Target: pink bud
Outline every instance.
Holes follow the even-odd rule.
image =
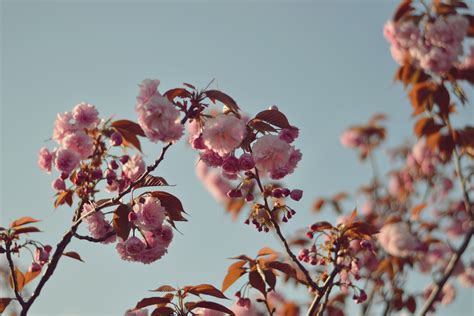
[[[41,265],[36,262],[33,262],[29,268],[28,270],[30,273],[35,272],[41,271],[42,267]]]
[[[234,174],[238,172],[239,170],[239,163],[238,159],[234,156],[230,156],[226,158],[225,158],[223,162],[222,167],[225,172],[230,174]]]
[[[198,136],[200,137],[195,138],[192,142],[192,148],[198,150],[202,150],[207,149],[207,147],[204,143],[204,141],[202,137],[202,135]]]
[[[103,175],[103,173],[101,169],[99,168],[97,168],[92,171],[92,178],[95,180],[101,179]]]
[[[242,193],[241,190],[235,189],[231,189],[233,190],[228,191],[227,196],[230,198],[238,198],[242,197]]]
[[[131,222],[135,222],[133,221],[137,220],[137,214],[134,212],[129,212],[128,215],[128,221]]]
[[[255,166],[255,164],[253,158],[250,154],[246,153],[242,155],[241,155],[239,159],[239,166],[241,170],[249,170],[254,168]]]
[[[127,163],[129,161],[130,157],[128,155],[124,155],[120,157],[120,162],[123,164]]]
[[[275,105],[273,105],[269,107],[269,110],[274,110],[278,111],[279,110],[277,106]]]
[[[123,140],[122,135],[119,133],[115,132],[111,135],[111,139],[112,146],[120,146],[122,144]]]
[[[254,198],[253,194],[249,193],[248,193],[245,198],[246,202],[250,202],[254,200]]]
[[[291,199],[296,200],[294,201],[298,201],[302,198],[303,194],[303,191],[298,189],[295,189],[291,191],[290,195]]]

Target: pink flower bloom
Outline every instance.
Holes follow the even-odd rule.
[[[145,163],[140,155],[136,154],[128,160],[126,164],[123,165],[122,169],[123,173],[126,177],[132,181],[136,180],[144,173],[146,168]]]
[[[71,150],[66,148],[62,148],[57,151],[55,163],[56,167],[58,171],[63,172],[67,174],[70,174],[72,170],[74,170],[79,164],[80,156],[79,158],[78,154]]]
[[[227,196],[227,192],[231,190],[232,186],[230,182],[217,172],[209,169],[204,162],[199,161],[196,166],[196,173],[198,177],[202,182],[206,188],[217,201],[221,203],[226,203],[230,200]]]
[[[234,156],[230,156],[226,158],[225,158],[223,162],[222,167],[225,172],[229,174],[234,174],[238,172],[239,170],[239,160]]]
[[[94,146],[92,138],[83,131],[77,131],[79,132],[71,133],[65,136],[63,140],[63,147],[69,149],[75,152],[79,155],[80,159],[86,159],[93,154],[94,150]]]
[[[293,148],[287,142],[283,141],[277,136],[268,134],[263,136],[256,141],[252,147],[253,157],[256,167],[263,172],[269,172],[273,178],[281,178],[281,175],[286,175],[289,171],[289,167],[294,167],[294,163],[289,162]]]
[[[435,166],[439,161],[439,160],[428,146],[424,140],[420,140],[413,146],[411,154],[415,163],[418,165],[419,169],[423,175],[429,176],[433,174],[435,170]]]
[[[60,178],[53,180],[52,186],[53,190],[58,191],[63,191],[67,188],[66,187],[64,180]]]
[[[42,266],[48,262],[49,260],[50,251],[48,251],[44,248],[36,248],[34,255],[34,261],[37,263]]]
[[[204,127],[202,138],[203,137],[205,145],[222,156],[233,151],[240,145],[246,134],[246,126],[244,120],[239,119],[233,115],[220,114],[215,117],[207,121]]]
[[[73,109],[72,113],[77,127],[84,129],[84,128],[89,129],[96,128],[99,123],[99,114],[94,105],[83,102],[76,105]]]
[[[137,237],[133,236],[130,236],[125,242],[121,241],[118,242],[116,248],[119,254],[123,260],[130,261],[137,261],[137,258],[145,251],[146,245],[142,240]]]
[[[90,233],[93,238],[100,239],[104,237],[108,234],[114,231],[114,230],[110,223],[105,219],[105,215],[100,211],[97,211],[84,218],[84,222],[88,225],[88,229]],[[83,207],[82,216],[84,216],[94,210],[94,206],[90,203],[86,203]],[[117,236],[113,235],[104,241],[102,243],[106,244],[110,243],[115,242]]]
[[[62,114],[57,114],[57,119],[56,119],[52,138],[55,140],[59,143],[61,143],[64,137],[69,133],[76,132],[77,128],[72,122],[73,116],[70,112],[66,112]]]
[[[251,154],[245,153],[246,154],[242,154],[239,159],[239,168],[244,171],[252,169],[255,167],[255,164]]]
[[[300,150],[299,149],[295,149],[292,145],[291,153],[290,151],[290,157],[286,166],[285,166],[289,174],[293,173],[298,163],[302,158],[302,154]]]
[[[134,222],[137,226],[145,230],[152,230],[157,229],[161,227],[165,218],[165,209],[160,203],[159,199],[152,197],[147,197],[144,203],[138,203],[134,205],[133,209],[137,216],[137,220]]]
[[[286,129],[282,129],[279,134],[280,139],[281,139],[287,142],[288,143],[292,143],[299,135],[299,130],[296,128],[284,128]]]
[[[410,48],[414,46],[417,42],[419,38],[420,34],[418,27],[411,21],[404,21],[400,23],[396,23],[392,21],[388,21],[384,26],[384,35],[387,40],[391,45],[391,50],[392,56],[397,63],[402,64],[404,63],[407,57]]]
[[[393,256],[402,258],[407,257],[415,251],[418,247],[419,243],[415,236],[411,233],[409,227],[406,223],[402,222],[392,223],[383,226],[380,230],[378,237],[379,242],[386,252]]]
[[[345,131],[344,131],[340,138],[340,141],[343,146],[350,148],[355,148],[363,146],[367,145],[366,144],[366,140],[364,136],[359,130],[355,129],[349,129]]]
[[[139,85],[140,91],[138,97],[137,95],[137,100],[139,104],[143,104],[147,102],[151,97],[157,94],[158,94],[157,89],[160,83],[160,81],[156,79],[152,80],[153,79],[144,79]]]
[[[207,166],[212,167],[217,167],[221,166],[223,162],[223,158],[221,157],[215,152],[211,150],[204,150],[206,151],[202,152],[201,151],[200,158]]]
[[[171,227],[167,225],[162,225],[160,228],[155,231],[156,236],[159,241],[164,247],[168,247],[171,242],[173,238],[173,231]]]
[[[180,112],[175,107],[172,102],[165,97],[156,92],[144,103],[140,103],[135,107],[138,114],[138,119],[139,123],[149,140],[155,143],[159,141],[166,142],[176,142],[183,135],[184,127],[180,121]]]
[[[53,155],[51,153],[47,148],[44,147],[40,149],[40,150],[38,158],[38,164],[41,169],[49,173],[51,172],[52,163],[53,159]]]

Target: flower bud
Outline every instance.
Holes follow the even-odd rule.
[[[111,142],[112,146],[120,146],[122,144],[123,140],[122,135],[120,133],[114,132],[111,136]]]
[[[294,201],[298,201],[302,198],[303,194],[303,191],[298,189],[295,189],[291,191],[290,195],[291,199],[296,200]]]
[[[55,179],[52,184],[52,188],[56,191],[63,191],[67,188],[66,187],[64,180],[60,178],[56,179]]]

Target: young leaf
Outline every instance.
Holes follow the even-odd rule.
[[[182,88],[175,88],[167,91],[163,94],[171,101],[172,101],[177,97],[179,97],[183,99],[186,98],[191,98],[192,95],[186,89]]]
[[[160,191],[155,191],[150,194],[154,197],[158,198],[160,201],[162,206],[164,206],[167,213],[171,220],[176,221],[187,221],[187,219],[183,217],[182,213],[186,213],[183,207],[181,202],[178,198],[171,194],[166,192]]]
[[[162,286],[161,286],[154,290],[151,291],[155,292],[175,292],[176,290],[175,288],[169,285],[164,285]]]
[[[135,309],[139,309],[143,308],[147,306],[158,304],[166,304],[170,302],[170,301],[168,298],[164,297],[148,297],[150,298],[145,298],[139,301],[136,306]]]
[[[274,261],[266,263],[266,266],[280,271],[286,274],[291,277],[297,276],[296,275],[296,271],[291,265],[277,261]]]
[[[155,176],[148,174],[142,182],[137,184],[134,188],[135,189],[146,187],[161,186],[169,186],[168,182],[162,177],[156,176]]]
[[[31,217],[22,217],[14,221],[10,224],[10,227],[13,228],[24,225],[32,223],[38,222],[40,221]]]
[[[257,255],[257,257],[263,256],[276,254],[277,252],[272,249],[268,247],[263,247],[265,248],[260,249]]]
[[[263,271],[264,277],[266,282],[273,291],[275,289],[276,281],[276,277],[272,270],[265,270]]]
[[[25,281],[25,285],[32,281],[33,280],[40,274],[41,274],[41,270],[37,271],[27,271],[24,275]]]
[[[243,267],[246,263],[247,262],[242,260],[234,263],[230,266],[229,266],[227,274],[224,279],[223,281],[222,288],[222,292],[224,292],[243,275],[247,272],[246,271]]]
[[[143,130],[140,126],[140,125],[132,121],[128,120],[118,120],[111,123],[111,126],[116,129],[120,131],[120,130],[124,130],[130,133],[140,136],[145,137],[145,134]]]
[[[185,287],[184,290],[188,292],[199,296],[200,294],[212,296],[219,298],[227,299],[227,297],[219,290],[213,286],[209,284],[201,284],[195,286],[189,287]]]
[[[56,200],[54,204],[55,209],[56,208],[61,205],[66,203],[70,206],[72,206],[73,201],[72,199],[74,192],[70,190],[66,190],[58,194]]]
[[[31,226],[27,226],[29,227],[21,227],[17,229],[14,230],[14,234],[16,235],[25,234],[23,233],[28,233],[41,232],[38,228]]]
[[[192,309],[201,308],[203,308],[218,311],[234,316],[235,315],[233,311],[232,311],[226,307],[217,303],[208,301],[198,301],[200,302],[195,303]]]
[[[21,292],[25,284],[25,278],[23,273],[16,267],[15,269],[16,283],[18,292]],[[9,284],[12,289],[14,289],[14,285],[12,273],[11,275],[10,273]]]
[[[83,260],[77,252],[76,252],[70,251],[72,252],[67,252],[63,253],[63,255],[74,259],[79,261],[84,262]]]
[[[272,125],[282,128],[291,128],[291,126],[288,121],[288,120],[284,114],[277,110],[265,110],[263,111],[258,113],[255,117],[255,118],[266,122]]]
[[[259,291],[265,296],[266,296],[266,288],[265,283],[262,277],[258,271],[256,270],[254,270],[249,273],[249,282],[251,286]]]
[[[216,90],[209,90],[205,92],[206,95],[214,104],[216,100],[224,104],[234,113],[238,114],[238,112],[240,108],[239,107],[232,97],[220,91]]]
[[[0,313],[3,313],[6,308],[12,300],[12,298],[0,298]]]
[[[128,216],[129,212],[131,211],[130,206],[124,204],[120,204],[117,208],[114,213],[113,220],[113,226],[116,232],[117,236],[125,240],[128,238],[131,228],[130,221],[129,223]]]

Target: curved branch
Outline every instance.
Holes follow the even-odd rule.
[[[7,240],[5,244],[6,244],[6,255],[9,266],[10,272],[11,273],[14,293],[17,300],[23,308],[25,304],[25,302],[19,290],[18,289],[18,282],[15,268],[12,256],[11,255],[11,241]]]

